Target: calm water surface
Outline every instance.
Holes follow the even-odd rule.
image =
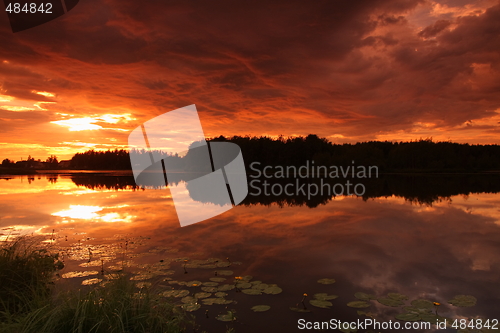
[[[198,280],[206,281],[218,271],[231,270],[234,274],[226,276],[231,284],[234,276],[253,275],[253,279],[280,286],[284,291],[277,295],[249,295],[229,290],[227,298],[238,302],[227,305],[205,305],[194,313],[201,328],[211,332],[221,332],[232,324],[216,321],[214,317],[228,309],[235,309],[238,321],[233,324],[237,332],[298,332],[297,321],[302,318],[312,321],[338,320],[349,321],[364,317],[345,304],[356,299],[353,293],[364,292],[381,296],[394,291],[409,296],[409,300],[423,298],[441,303],[438,314],[450,318],[500,318],[500,193],[482,193],[455,196],[424,205],[411,203],[401,197],[391,196],[366,200],[355,197],[338,197],[314,208],[305,206],[241,205],[215,218],[183,228],[179,224],[168,190],[141,190],[120,181],[120,186],[110,186],[118,176],[108,178],[107,186],[70,175],[5,176],[0,181],[0,227],[3,239],[19,234],[34,234],[42,236],[48,244],[64,254],[66,266],[58,283],[64,288],[72,288],[106,278],[100,274],[103,264],[105,272],[119,268],[125,258],[128,264],[126,270],[137,273],[148,282],[164,285],[165,290],[171,287],[189,289],[192,294],[200,290],[169,284],[164,278],[182,281]],[[391,320],[403,309],[385,306],[372,300],[370,308],[361,310],[372,313],[378,321]],[[307,302],[316,293],[338,294],[331,309],[316,308]],[[456,295],[474,295],[478,305],[468,308],[453,307],[446,302]],[[219,258],[222,268],[212,269],[192,268],[189,263],[208,258]],[[301,301],[304,292],[309,295],[305,303],[311,313],[296,313],[289,309]],[[255,314],[249,308],[260,304],[271,305],[271,310]],[[336,282],[327,286],[316,282],[322,278],[334,278]],[[165,276],[156,272],[163,269]]]

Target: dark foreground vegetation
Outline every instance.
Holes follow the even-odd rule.
[[[305,137],[278,138],[241,136],[225,137],[219,136],[208,141],[224,141],[238,144],[241,149],[248,173],[250,172],[249,165],[253,162],[259,162],[263,165],[300,166],[307,161],[314,161],[316,165],[326,165],[347,166],[352,164],[368,166],[377,166],[380,173],[395,172],[424,172],[428,173],[437,172],[458,173],[465,172],[469,173],[495,171],[500,171],[500,145],[475,145],[446,142],[434,142],[430,139],[408,142],[371,141],[353,144],[336,144],[312,134]],[[3,160],[0,172],[5,174],[5,168],[16,169],[68,169],[91,170],[131,170],[129,152],[125,150],[119,150],[97,151],[92,150],[75,154],[70,160],[58,162],[56,156],[49,157],[45,162],[37,161],[30,157],[25,161],[14,162],[7,159]],[[154,152],[171,160],[170,164],[183,168],[183,158],[159,152]]]
[[[0,333],[109,333],[115,332],[126,333],[138,332],[147,333],[184,332],[188,321],[184,311],[167,300],[161,298],[151,290],[139,289],[124,275],[109,276],[109,282],[103,286],[91,287],[85,291],[77,291],[57,293],[54,288],[55,272],[63,267],[57,255],[39,247],[34,239],[21,238],[17,240],[0,245]]]

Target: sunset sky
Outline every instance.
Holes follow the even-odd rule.
[[[75,8],[56,20],[22,32],[12,33],[6,13],[0,13],[0,158],[19,160],[30,155],[44,160],[48,155],[55,154],[61,159],[68,159],[76,152],[91,149],[126,148],[129,132],[144,122],[168,111],[192,104],[196,104],[206,136],[243,135],[295,136],[313,133],[338,143],[372,140],[408,140],[431,137],[436,140],[500,145],[500,0],[416,0],[304,1],[184,0],[180,1],[82,0]]]

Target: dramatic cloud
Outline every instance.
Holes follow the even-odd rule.
[[[10,31],[6,15],[0,17],[0,125],[1,157],[17,158],[19,154],[45,158],[48,152],[66,155],[89,148],[125,147],[128,132],[147,119],[186,105],[196,104],[207,136],[230,135],[304,135],[315,133],[337,142],[353,142],[367,140],[408,140],[422,137],[476,143],[498,143],[500,99],[500,2],[491,0],[472,1],[368,0],[354,2],[334,1],[172,2],[150,1],[146,4],[127,0],[103,0],[90,3],[84,1],[63,17],[35,28],[14,34]],[[21,144],[41,145],[42,149],[8,149]],[[105,115],[124,115],[116,119]]]

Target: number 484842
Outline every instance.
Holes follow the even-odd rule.
[[[6,11],[10,13],[16,13],[14,14],[23,13],[44,13],[51,14],[52,12],[52,4],[50,3],[42,3],[39,5],[35,3],[9,3],[6,8]]]

